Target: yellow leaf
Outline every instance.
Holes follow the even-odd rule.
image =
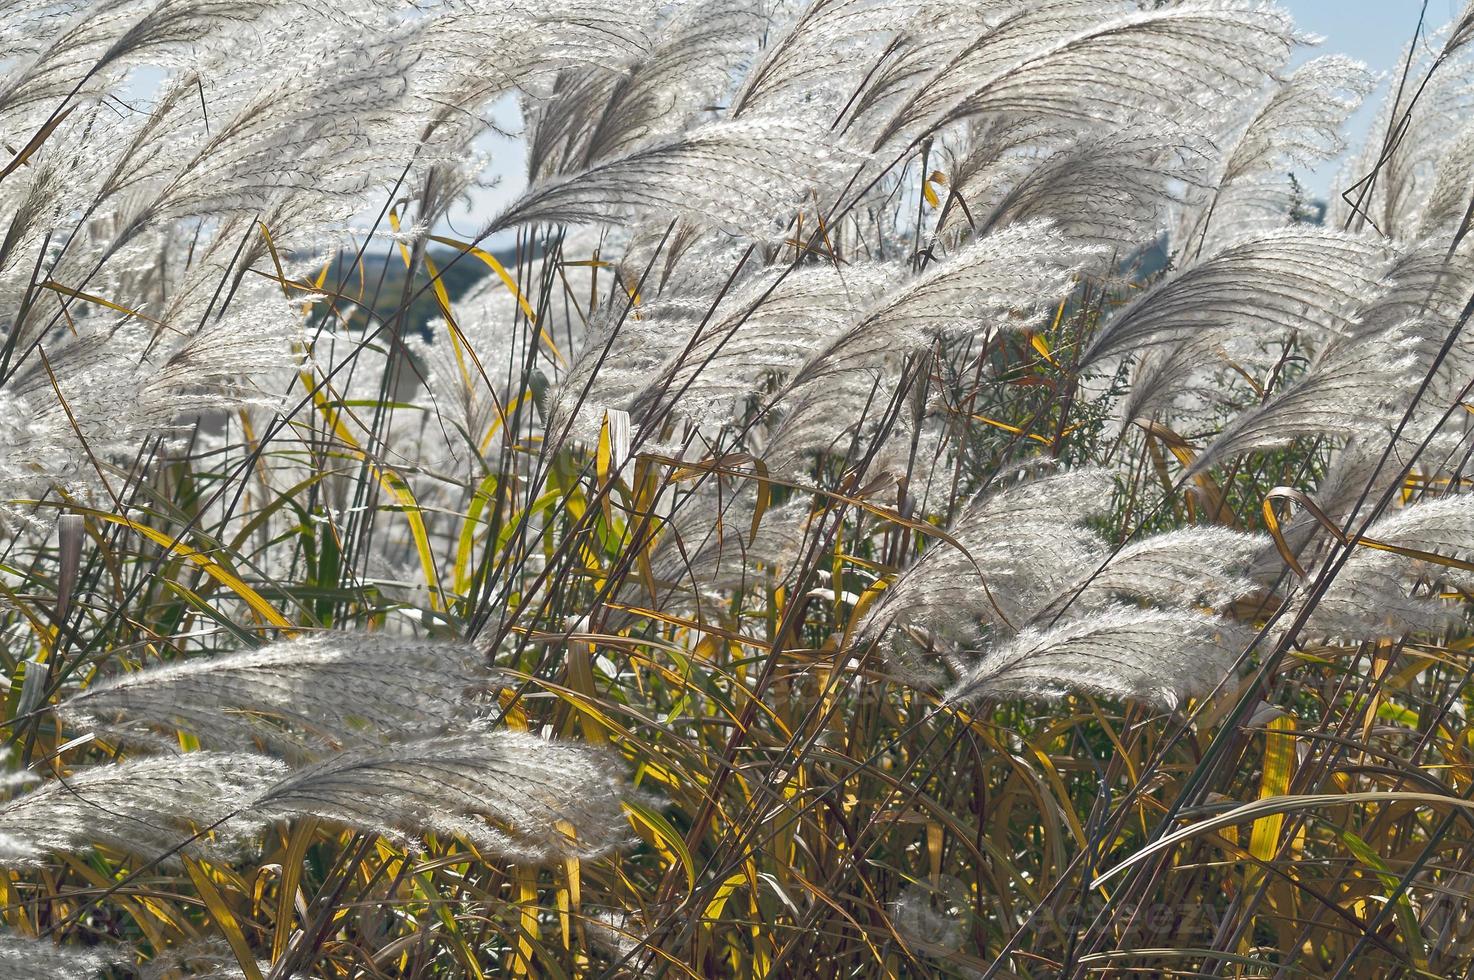
[[[238,921],[220,894],[206,869],[193,859],[185,856],[184,861],[186,869],[210,915],[223,934],[247,980],[264,980],[263,976]]]
[[[513,975],[535,977],[532,959],[532,942],[539,940],[537,873],[535,868],[518,867],[512,871],[517,888],[520,927],[513,964]]]
[[[696,873],[694,862],[683,838],[662,814],[637,801],[627,800],[623,804],[628,816],[638,831],[642,824],[654,837],[653,843],[670,862],[680,864],[687,880],[688,890],[695,891]]]
[[[730,876],[722,882],[707,905],[701,917],[705,920],[712,921],[720,919],[730,897],[738,887],[747,882],[748,878],[746,871],[739,871]]]
[[[128,527],[153,541],[162,547],[194,563],[218,582],[236,594],[264,619],[281,629],[288,636],[297,635],[292,624],[257,592],[223,566],[208,556],[188,546],[159,530],[136,522],[124,516],[80,508],[73,509],[99,520]]]
[[[515,280],[500,262],[490,253],[473,245],[444,237],[431,235],[430,240],[456,248],[479,259],[495,273],[513,295],[529,321],[536,323],[536,316],[532,307],[517,287]],[[566,360],[547,331],[540,327],[539,334],[544,343],[560,363],[566,363]]]
[[[1259,795],[1261,799],[1283,796],[1288,793],[1295,763],[1295,719],[1288,715],[1279,715],[1265,725],[1265,747]],[[1273,860],[1278,849],[1284,817],[1280,812],[1255,820],[1250,833],[1249,853],[1258,861],[1267,863]],[[1245,892],[1257,886],[1264,874],[1264,869],[1256,864],[1246,869]]]

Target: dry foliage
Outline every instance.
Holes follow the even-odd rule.
[[[289,2],[282,0],[15,0],[0,16],[0,718],[0,978],[718,977],[1455,976],[1474,970],[1474,658],[1474,496],[1468,488],[1474,380],[1474,8],[1416,40],[1321,221],[1289,171],[1341,155],[1346,118],[1376,87],[1363,67],[1333,54],[1289,66],[1305,40],[1282,9],[1262,0],[856,0]],[[516,109],[529,188],[466,241],[440,231],[487,170],[480,138]],[[470,293],[451,296],[445,272],[479,270]],[[385,289],[384,254],[406,271]]]

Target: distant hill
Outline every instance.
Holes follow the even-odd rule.
[[[365,326],[371,314],[375,322],[381,322],[397,312],[404,296],[406,267],[399,251],[365,251],[360,261],[351,251],[337,257],[329,273],[327,287],[336,286],[345,299],[341,308],[349,323],[355,326]],[[427,251],[453,304],[490,273],[489,267],[472,255],[461,256],[456,250],[440,246],[433,246]],[[409,308],[407,326],[423,333],[440,314],[425,268],[419,268],[411,293],[416,294]],[[516,262],[512,250],[492,251],[498,260],[509,266]]]

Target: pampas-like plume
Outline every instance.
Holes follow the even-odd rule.
[[[484,230],[483,235],[522,224],[544,221],[572,224],[620,222],[634,212],[644,217],[683,217],[733,233],[747,233],[761,238],[773,234],[810,189],[825,187],[857,158],[834,148],[809,128],[766,119],[713,123],[694,129],[674,140],[649,146],[590,168],[574,176],[534,188],[512,204]]]
[[[1357,343],[1333,344],[1324,355],[1313,362],[1306,374],[1271,399],[1236,416],[1190,466],[1189,477],[1246,452],[1287,445],[1297,437],[1308,435],[1343,437],[1384,434],[1401,411],[1394,399],[1414,362],[1412,339],[1398,330]]]
[[[1466,590],[1474,584],[1474,574],[1393,553],[1360,545],[1336,576],[1314,610],[1306,628],[1311,633],[1355,640],[1369,640],[1439,632],[1462,613],[1459,608],[1429,596],[1425,586],[1419,595],[1418,582],[1420,576],[1436,582],[1447,580]],[[1474,496],[1460,495],[1416,503],[1373,523],[1365,535],[1374,541],[1467,561],[1474,560]]]
[[[1269,542],[1261,535],[1251,535],[1225,528],[1195,527],[1152,535],[1123,547],[1100,570],[1092,569],[1034,617],[1035,624],[1048,625],[1069,606],[1070,611],[1096,609],[1119,598],[1168,607],[1221,606],[1248,593],[1254,587],[1245,574],[1252,558]]]
[[[647,417],[661,401],[680,416],[697,420],[729,421],[741,402],[774,381],[784,381],[808,359],[819,355],[831,339],[853,324],[856,314],[878,296],[889,268],[862,265],[837,267],[827,265],[802,268],[780,279],[777,270],[771,270],[718,309],[657,371],[641,378],[643,389],[631,405],[639,417]]]
[[[1421,235],[1436,236],[1441,232],[1468,233],[1461,223],[1468,213],[1470,198],[1470,187],[1474,182],[1474,125],[1466,128],[1451,142],[1436,168],[1431,189],[1419,216],[1419,231]]]
[[[314,816],[379,834],[411,846],[422,832],[458,835],[488,854],[515,861],[538,862],[561,856],[595,857],[624,844],[626,829],[620,801],[627,792],[617,764],[584,746],[545,740],[527,733],[499,730],[413,741],[382,752],[354,751],[342,753],[291,775],[260,797],[253,812],[270,817]]]
[[[880,359],[928,345],[932,340],[981,333],[989,329],[1027,328],[1031,317],[1054,305],[1073,288],[1076,274],[1099,257],[1099,250],[1070,238],[1043,220],[1015,225],[979,239],[883,297],[858,322],[812,358],[794,375],[797,384],[841,370],[870,366]]]
[[[960,207],[951,216],[953,226],[969,219],[979,234],[1031,217],[1051,220],[1069,236],[1106,246],[1131,247],[1155,237],[1167,206],[1176,200],[1176,187],[1201,180],[1206,150],[1199,140],[1185,136],[1172,138],[1155,131],[1148,134],[1129,127],[1119,132],[1076,139],[1039,161],[1026,161],[1018,166],[1023,175],[991,200],[968,196],[971,219],[962,216]],[[958,192],[968,195],[967,187]]]
[[[1282,224],[1290,216],[1290,187],[1283,173],[1293,167],[1309,167],[1339,154],[1347,147],[1341,131],[1350,115],[1373,88],[1373,78],[1363,65],[1342,56],[1325,56],[1308,62],[1274,87],[1270,95],[1230,141],[1208,185],[1191,195],[1171,242],[1177,255],[1191,257],[1217,248],[1213,245],[1242,235],[1256,223]]]
[[[0,838],[8,838],[9,848],[0,855],[0,867],[40,867],[50,853],[80,853],[96,845],[154,860],[219,822],[228,821],[215,831],[217,838],[232,839],[244,832],[244,825],[231,819],[287,771],[283,764],[260,755],[195,752],[173,757],[141,758],[117,764],[95,766],[48,782],[40,788],[16,797],[0,808]],[[185,853],[199,852],[201,843],[186,844]]]
[[[861,74],[869,68],[868,59],[874,56],[873,40],[889,35],[915,13],[913,3],[878,4],[865,0],[817,0],[802,11],[785,32],[767,46],[730,104],[732,118],[802,112],[816,125],[828,125]],[[965,17],[965,8],[952,8]]]
[[[206,748],[249,751],[259,744],[289,759],[302,759],[351,745],[381,745],[441,732],[466,721],[476,708],[475,694],[491,680],[480,668],[481,655],[466,644],[363,633],[317,635],[215,658],[201,658],[127,674],[95,684],[58,707],[59,715],[74,727],[135,738],[171,737],[176,730],[191,734]]]
[[[1162,610],[1120,606],[1065,622],[1048,629],[1028,629],[1013,640],[986,652],[976,666],[947,693],[949,702],[1015,698],[1049,701],[1073,692],[1137,702],[1165,709],[1174,709],[1186,698],[1206,694],[1228,674],[1245,638],[1223,619],[1188,610]]]
[[[39,495],[50,485],[70,486],[79,495],[95,477],[89,457],[110,460],[131,455],[144,440],[161,435],[172,437],[202,414],[275,400],[280,394],[266,390],[274,371],[292,363],[290,342],[296,335],[299,316],[279,294],[252,295],[244,289],[229,313],[180,344],[170,330],[159,344],[134,326],[122,324],[111,334],[95,329],[74,340],[43,349],[47,358],[32,357],[0,389],[0,500]]]
[[[282,58],[297,62],[297,71],[286,74],[277,85],[250,93],[142,209],[131,225],[186,216],[217,216],[240,212],[253,216],[274,207],[296,216],[309,207],[334,209],[336,217],[347,217],[358,197],[379,178],[389,176],[380,155],[397,144],[407,151],[409,132],[402,130],[408,71],[413,63],[405,39],[389,34],[375,38],[371,32],[365,43],[342,51],[308,50],[276,52]],[[286,215],[277,216],[270,229],[279,239],[291,229]],[[369,152],[370,133],[379,153]]]
[[[459,0],[439,6],[414,39],[415,54],[427,62],[424,79],[417,79],[416,89],[427,104],[453,107],[461,112],[474,111],[489,98],[519,86],[540,96],[545,95],[543,81],[569,69],[616,69],[650,51],[650,30],[656,9],[648,0],[536,0],[503,0],[493,3],[476,0]]]
[[[107,963],[107,959],[95,951],[57,946],[49,940],[28,938],[8,933],[0,933],[0,980],[86,980],[97,975]]]
[[[561,381],[553,400],[553,431],[559,430],[581,397],[579,435],[595,434],[606,408],[621,408],[644,420],[665,409],[687,420],[729,422],[740,403],[775,380],[782,381],[854,321],[857,312],[877,295],[890,268],[862,265],[837,268],[825,265],[788,271],[772,268],[757,273],[723,300],[647,303],[639,318],[599,325]]]
[[[754,46],[762,22],[751,0],[724,0],[718,3],[679,7],[660,31],[651,50],[634,59],[624,71],[611,71],[607,64],[561,75],[550,99],[529,99],[527,113],[530,119],[529,174],[539,180],[582,169],[627,152],[656,138],[676,133],[717,104],[730,86],[733,72]]]
[[[1395,241],[1410,241],[1426,233],[1419,218],[1435,182],[1431,176],[1447,161],[1464,129],[1449,122],[1468,119],[1474,107],[1474,88],[1468,84],[1470,53],[1466,23],[1460,18],[1464,41],[1438,54],[1421,42],[1404,55],[1411,77],[1423,79],[1416,85],[1392,85],[1359,152],[1349,160],[1337,183],[1350,189],[1346,197],[1332,195],[1327,221],[1356,230],[1371,229]],[[1375,182],[1362,183],[1364,177],[1375,172]]]
[[[41,123],[39,112],[50,112],[75,91],[85,98],[101,94],[117,73],[150,52],[191,44],[228,25],[254,20],[272,5],[264,0],[101,0],[88,4],[56,4],[26,25],[42,39],[3,45],[7,57],[26,52],[31,56],[7,65],[0,86],[0,130],[23,142],[30,134],[21,135],[18,130]]]
[[[1026,12],[937,72],[882,132],[881,143],[900,133],[929,133],[944,124],[1000,112],[1052,116],[1079,122],[1124,124],[1135,117],[1177,118],[1214,111],[1253,90],[1289,57],[1295,38],[1291,19],[1282,11],[1255,1],[1189,2],[1162,10],[1132,13],[1102,21],[1099,16],[1117,5],[1072,3],[1066,0]],[[1050,18],[1063,17],[1066,25],[1085,15],[1090,26],[1060,40]]]
[[[1420,458],[1424,461],[1443,457],[1461,441],[1461,436],[1438,437],[1423,453],[1419,437],[1406,432],[1393,446],[1384,466],[1383,453],[1387,446],[1387,435],[1354,436],[1332,453],[1325,472],[1311,494],[1318,508],[1342,529],[1352,527],[1366,517],[1376,502],[1392,485],[1401,481],[1401,472]],[[1313,567],[1316,553],[1329,539],[1329,533],[1307,508],[1296,508],[1289,522],[1282,525],[1283,544],[1307,567]],[[1266,585],[1276,581],[1286,574],[1285,564],[1277,545],[1267,543],[1252,565],[1249,574],[1254,581]]]
[[[945,30],[946,20],[929,26],[940,38],[908,37],[898,56],[880,72],[858,99],[859,113],[876,116],[870,105],[894,104],[898,90],[904,97],[888,119],[875,121],[880,136],[872,141],[878,147],[902,135],[912,135],[929,124],[933,125],[982,84],[1005,75],[1011,70],[1127,8],[1114,0],[1048,0],[1038,4],[1015,4],[993,19],[971,24],[964,22],[964,30],[953,33]]]
[[[1469,2],[1450,28],[1443,52],[1445,56],[1452,55],[1474,40],[1474,2]]]
[[[1100,259],[1098,249],[1064,236],[1046,222],[1027,222],[985,236],[880,299],[854,324],[809,358],[796,372],[775,403],[780,421],[774,430],[765,457],[771,470],[788,473],[811,453],[825,453],[847,441],[841,436],[870,415],[865,406],[890,399],[895,375],[906,356],[936,341],[1030,326],[1034,318],[1070,292],[1078,272]]]
[[[248,980],[228,942],[222,939],[207,939],[190,943],[159,953],[140,968],[140,980]],[[257,965],[262,976],[270,976],[271,964],[257,960]],[[290,980],[308,980],[308,975],[294,972]],[[310,980],[317,980],[315,975]]]
[[[1299,68],[1278,86],[1271,97],[1245,127],[1223,164],[1221,182],[1234,182],[1254,172],[1290,165],[1308,166],[1333,157],[1347,149],[1341,131],[1345,121],[1372,89],[1373,79],[1363,65],[1348,58],[1333,55],[1313,59]]]
[[[756,502],[752,487],[726,488],[709,483],[681,502],[662,532],[649,562],[657,593],[649,601],[654,609],[694,609],[697,618],[713,615],[725,602],[723,592],[741,593],[764,581],[768,575],[786,571],[801,549],[808,526],[809,510],[807,501],[798,500],[764,512],[755,535],[751,531]],[[620,600],[643,606],[647,602],[633,598],[646,590],[643,582],[626,582],[619,595]]]
[[[965,552],[950,543],[938,541],[877,600],[864,619],[858,634],[873,639],[891,625],[923,629],[940,639],[966,642],[976,637],[980,621],[1017,629],[1041,603],[1058,594],[1076,569],[1086,566],[1098,553],[1099,541],[1083,522],[1109,505],[1114,482],[1107,471],[1086,469],[1035,480],[977,501],[948,531]]]
[[[1378,292],[1386,253],[1380,245],[1339,233],[1310,228],[1286,228],[1233,244],[1160,284],[1116,314],[1098,334],[1082,356],[1082,365],[1090,365],[1105,357],[1186,340],[1198,341],[1251,330],[1266,338],[1275,330],[1337,331],[1357,308]]]
[[[908,886],[889,906],[892,923],[899,935],[922,950],[945,952],[960,948],[965,938],[969,905],[967,892],[954,880],[935,881],[923,880]]]
[[[953,337],[978,332],[978,328],[1001,326],[993,319],[1014,316],[1026,323],[1029,315],[1052,306],[1073,287],[1076,274],[1099,255],[1099,250],[1076,241],[1048,223],[1036,221],[1018,225],[982,238],[888,295],[855,330],[859,333],[884,334],[892,346],[924,344],[933,337]]]

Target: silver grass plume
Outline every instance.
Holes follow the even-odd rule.
[[[895,32],[885,31],[876,40],[889,38],[882,48],[872,43],[867,57],[856,59],[865,74],[853,87],[854,97],[838,119],[843,137],[856,145],[873,145],[873,131],[883,125],[931,79],[939,65],[947,64],[979,45],[995,40],[1001,29],[1024,11],[1015,0],[978,0],[962,5],[926,0],[895,25]],[[1098,0],[1058,0],[1050,6],[1055,16],[1048,24],[1035,25],[1059,38],[1100,18]],[[801,91],[795,110],[803,111],[816,95]],[[1072,20],[1061,20],[1058,16],[1071,1],[1077,9]],[[839,49],[815,62],[820,65],[844,59]],[[842,105],[837,99],[826,107],[838,112]]]
[[[99,328],[45,349],[46,361],[37,356],[22,365],[0,390],[0,481],[0,500],[40,496],[49,486],[64,486],[83,498],[96,479],[88,455],[106,461],[128,458],[147,439],[164,435],[170,441],[202,415],[253,405],[271,406],[280,395],[269,387],[275,372],[292,363],[291,342],[297,335],[300,316],[281,295],[244,289],[226,314],[181,342],[170,328],[159,341],[133,324],[117,324],[111,332]],[[53,374],[66,404],[58,399],[52,383]]]
[[[1381,245],[1332,231],[1289,227],[1234,243],[1154,287],[1112,317],[1081,356],[1082,367],[1106,357],[1184,341],[1200,341],[1253,331],[1261,338],[1288,331],[1339,331],[1352,314],[1379,291],[1386,254]]]
[[[1100,249],[1072,239],[1046,221],[1030,221],[977,239],[876,301],[857,323],[812,357],[794,376],[798,384],[842,370],[873,365],[878,359],[926,346],[934,339],[975,335],[993,329],[1028,328],[1032,318],[1055,304],[1072,290],[1077,275],[1100,257]]]
[[[1168,119],[1213,112],[1252,91],[1288,58],[1296,40],[1290,18],[1281,9],[1253,0],[1203,0],[1156,11],[1128,13],[1100,21],[1098,14],[1120,8],[1114,4],[1095,4],[1095,23],[1059,40],[1050,30],[1036,31],[1035,21],[1062,11],[1067,18],[1077,16],[1078,3],[1047,3],[998,32],[1010,43],[983,45],[939,70],[882,132],[881,143],[900,133],[922,135],[945,124],[994,113],[1015,113],[1055,117],[1088,123],[1124,124],[1134,118],[1156,116]],[[976,51],[988,55],[979,64]]]
[[[976,665],[947,693],[948,701],[963,702],[1010,699],[1053,700],[1073,692],[1140,703],[1163,709],[1173,710],[1187,698],[1207,694],[1228,674],[1247,637],[1223,619],[1190,610],[1170,610],[1117,606],[1044,629],[1027,629],[1015,638],[985,652]]]
[[[12,0],[7,5],[7,20],[0,28],[0,59],[13,62],[36,53],[52,40],[90,0]]]
[[[530,96],[526,102],[529,121],[529,173],[534,182],[577,171],[681,131],[710,113],[729,91],[736,68],[751,55],[763,22],[751,0],[725,0],[719,3],[677,7],[660,28],[649,50],[640,52],[623,64],[599,64],[561,74],[548,97]]]
[[[1418,216],[1418,230],[1421,235],[1428,236],[1467,233],[1469,229],[1462,226],[1462,222],[1468,212],[1470,197],[1470,187],[1474,180],[1474,126],[1465,126],[1450,143],[1434,170],[1432,186]]]
[[[412,847],[422,833],[458,835],[489,855],[521,862],[539,862],[562,856],[596,857],[624,844],[627,833],[620,800],[628,791],[617,764],[587,746],[543,739],[523,732],[497,730],[418,740],[383,751],[346,751],[290,775],[257,799],[253,813],[274,818],[313,816],[376,833]]]
[[[639,317],[598,324],[558,384],[550,429],[559,431],[581,396],[578,433],[593,436],[606,408],[629,410],[639,419],[652,418],[661,410],[699,421],[727,422],[741,401],[776,379],[784,380],[806,359],[853,322],[857,311],[877,295],[890,268],[859,264],[840,267],[812,266],[790,271],[773,267],[746,275],[720,303],[701,286],[682,291],[690,296],[677,302],[657,300],[642,305]]]
[[[591,317],[574,360],[563,372],[549,398],[549,430],[560,434],[572,423],[575,438],[595,439],[606,409],[629,411],[667,364],[679,363],[706,313],[714,307],[717,287],[704,282],[681,282],[683,288],[670,290],[676,298],[660,296],[642,303],[636,315],[621,308],[603,311]],[[705,256],[714,262],[730,258],[725,251],[705,251]]]
[[[1445,56],[1452,55],[1474,40],[1474,0],[1470,0],[1450,27],[1443,51]]]
[[[418,397],[432,410],[426,413],[420,441],[421,465],[473,485],[483,474],[483,453],[495,452],[497,441],[505,435],[501,427],[501,412],[529,377],[535,385],[540,372],[551,372],[554,358],[540,338],[539,325],[529,321],[501,281],[493,276],[482,280],[457,299],[454,312],[458,331],[457,344],[419,335],[408,338],[407,345],[423,368],[424,390]],[[578,276],[580,270],[569,269],[563,274],[575,290],[589,291],[589,276]],[[542,271],[536,268],[528,278],[538,282]]]
[[[975,24],[964,22],[963,30],[954,34],[937,25],[926,25],[943,36],[935,40],[908,37],[898,56],[871,81],[868,92],[861,95],[858,113],[878,117],[875,109],[889,104],[894,107],[890,117],[872,122],[880,135],[872,141],[877,148],[901,136],[913,136],[929,124],[936,125],[948,110],[964,100],[978,85],[1003,76],[1026,61],[1128,9],[1118,0],[1046,0],[1036,4],[1009,4],[999,15]],[[897,93],[905,96],[897,105]]]
[[[1003,116],[974,121],[963,128],[959,135],[947,141],[947,153],[951,161],[946,170],[951,190],[970,206],[965,212],[960,206],[948,212],[943,228],[967,226],[969,213],[975,209],[972,203],[1002,200],[1014,185],[1026,178],[1042,159],[1080,137],[1075,128],[1061,123],[1036,121]]]
[[[1016,178],[996,180],[987,198],[972,191],[979,175],[957,189],[968,203],[966,212],[959,206],[948,213],[948,225],[959,230],[967,226],[980,235],[1012,223],[1036,218],[1049,219],[1066,235],[1103,246],[1130,247],[1156,237],[1168,207],[1178,199],[1178,187],[1202,181],[1207,148],[1201,139],[1185,135],[1174,137],[1129,126],[1117,132],[1079,137],[1037,159],[1021,155],[998,169],[1016,171]]]
[[[197,151],[172,174],[133,219],[133,224],[192,216],[219,216],[240,212],[250,215],[274,209],[280,212],[270,228],[279,240],[289,239],[302,211],[310,205],[338,218],[348,218],[360,195],[393,171],[380,157],[399,146],[408,156],[410,132],[402,128],[411,57],[405,37],[369,31],[364,43],[335,51],[312,46],[300,50],[276,52],[295,67],[278,84],[248,92],[230,117],[215,126]]]
[[[653,417],[658,405],[694,421],[728,422],[746,399],[773,383],[786,381],[807,359],[819,355],[829,341],[852,324],[859,311],[875,301],[891,268],[857,263],[843,266],[824,265],[801,268],[783,276],[779,270],[768,270],[722,305],[655,372],[642,377],[643,389],[629,405],[639,418]]]
[[[765,451],[765,460],[774,472],[794,472],[810,454],[822,454],[846,443],[853,420],[874,414],[863,412],[865,404],[889,398],[897,370],[906,356],[937,341],[1029,327],[1038,316],[1072,291],[1077,275],[1101,258],[1099,249],[1068,238],[1044,221],[1015,225],[979,239],[874,302],[862,316],[799,367],[774,401],[778,420]]]
[[[766,510],[753,534],[756,495],[751,487],[719,487],[713,480],[683,499],[663,527],[649,560],[657,595],[650,597],[651,609],[694,609],[699,618],[716,614],[723,607],[727,593],[742,593],[761,585],[790,567],[800,552],[809,525],[809,503],[802,499]],[[646,592],[646,583],[634,578],[620,587],[619,600],[645,606],[646,600],[635,600]]]
[[[261,746],[288,759],[309,758],[347,746],[382,745],[441,732],[464,723],[477,712],[478,698],[492,682],[479,653],[467,644],[369,633],[327,633],[217,657],[201,657],[103,680],[58,706],[59,717],[75,728],[158,743],[184,730],[207,748],[242,751]]]
[[[594,166],[575,175],[530,189],[484,229],[483,235],[518,225],[542,222],[574,224],[623,222],[631,215],[682,217],[726,231],[764,238],[774,235],[811,189],[825,188],[857,161],[853,155],[835,148],[809,128],[770,119],[709,123],[668,142],[652,145]]]
[[[1412,243],[1400,251],[1386,270],[1383,288],[1370,302],[1358,310],[1348,337],[1334,339],[1335,344],[1353,343],[1363,338],[1401,328],[1432,347],[1421,361],[1425,367],[1431,365],[1432,355],[1442,343],[1450,324],[1457,318],[1474,284],[1474,262],[1460,251],[1450,256],[1448,236],[1435,233],[1427,238]]]
[[[1027,325],[1029,316],[1047,309],[1073,288],[1077,274],[1100,256],[1100,249],[1080,242],[1046,221],[1033,221],[1010,227],[975,241],[889,294],[867,314],[854,333],[884,335],[893,347],[924,344],[934,337],[955,337],[979,333],[981,328],[1005,326],[1011,318]]]
[[[1083,469],[1040,478],[984,497],[970,506],[947,531],[963,550],[944,540],[933,541],[924,555],[882,592],[859,627],[858,636],[876,640],[886,628],[921,629],[939,640],[965,643],[975,639],[983,622],[1007,630],[1020,628],[1038,607],[1060,592],[1074,571],[1089,563],[1099,552],[1099,538],[1083,523],[1109,506],[1114,486],[1112,476],[1105,470]]]
[[[877,3],[872,0],[817,0],[807,6],[764,50],[733,98],[729,114],[733,118],[796,112],[806,114],[814,124],[831,125],[845,98],[869,67],[868,60],[881,54],[879,43],[917,15],[918,3]],[[969,5],[955,11],[963,15]]]
[[[69,776],[57,778],[0,806],[0,835],[9,840],[9,849],[0,856],[0,866],[25,868],[40,867],[52,853],[80,854],[96,845],[150,859],[158,858],[219,822],[228,821],[214,832],[218,843],[231,843],[246,831],[246,823],[232,819],[287,770],[283,764],[260,755],[195,752],[172,757],[143,758],[82,769]],[[199,841],[187,845],[184,853],[197,853],[213,845]]]
[[[1315,358],[1305,374],[1265,402],[1235,416],[1193,463],[1186,474],[1191,476],[1247,452],[1285,446],[1298,437],[1311,435],[1346,438],[1353,436],[1385,437],[1402,411],[1396,396],[1408,381],[1415,360],[1412,349],[1413,339],[1403,332],[1396,330],[1355,343],[1333,344],[1323,356]]]
[[[1369,229],[1393,241],[1413,241],[1423,234],[1420,216],[1435,184],[1434,175],[1461,134],[1461,127],[1448,125],[1451,119],[1467,120],[1474,109],[1474,87],[1467,82],[1473,48],[1463,42],[1447,52],[1436,52],[1421,42],[1403,54],[1413,77],[1425,79],[1415,86],[1392,85],[1358,153],[1351,156],[1334,185],[1349,188],[1349,196],[1332,195],[1326,221],[1358,231]],[[1375,184],[1362,185],[1358,182],[1375,171]],[[1395,131],[1397,138],[1385,146],[1387,133]]]
[[[967,931],[967,919],[971,912],[967,889],[954,879],[942,878],[936,881],[924,880],[909,884],[888,907],[892,923],[898,934],[921,950],[943,953],[961,948]]]
[[[0,934],[0,980],[85,980],[96,976],[109,962],[108,958],[96,951],[57,945],[49,940],[24,937],[7,932]]]
[[[88,101],[102,96],[127,68],[148,56],[197,42],[226,26],[253,21],[273,5],[261,0],[99,0],[90,4],[58,5],[61,16],[42,16],[27,26],[40,27],[41,42],[6,46],[5,55],[29,54],[9,63],[0,83],[0,128],[22,145],[31,133],[20,134],[19,130],[37,128],[52,110],[74,92]]]
[[[614,960],[630,964],[629,971],[621,976],[647,976],[656,954],[645,942],[651,932],[637,913],[625,909],[606,908],[586,911],[584,925],[589,941],[607,952]]]
[[[587,68],[616,68],[650,51],[652,19],[658,8],[646,0],[540,0],[506,0],[497,3],[459,0],[438,6],[419,27],[414,43],[415,53],[427,63],[416,74],[416,91],[424,103],[473,113],[488,100],[516,88],[542,96],[558,72]]]
[[[1334,157],[1347,149],[1341,128],[1371,90],[1374,81],[1364,65],[1344,56],[1330,55],[1309,60],[1278,85],[1271,96],[1245,127],[1222,164],[1221,183],[1237,181],[1256,171],[1283,168],[1288,165],[1309,166]]]
[[[1382,494],[1399,480],[1404,467],[1410,468],[1416,460],[1437,458],[1449,448],[1449,443],[1459,439],[1435,438],[1425,453],[1420,451],[1421,438],[1407,433],[1393,445],[1386,464],[1382,465],[1383,451],[1388,448],[1386,433],[1376,436],[1353,436],[1331,454],[1326,470],[1310,494],[1319,509],[1341,528],[1348,528],[1365,518]],[[1297,507],[1292,517],[1282,528],[1284,542],[1306,567],[1312,567],[1329,539],[1328,532],[1307,509]],[[1250,567],[1249,574],[1254,581],[1266,585],[1281,579],[1287,573],[1285,564],[1277,546],[1267,543]]]
[[[246,980],[246,976],[228,943],[223,939],[216,938],[187,943],[162,951],[139,968],[140,980]],[[271,964],[258,960],[257,965],[262,977],[271,975]],[[307,980],[307,975],[294,973],[289,980]]]
[[[1317,360],[1328,367],[1339,361],[1346,370],[1361,377],[1365,396],[1374,397],[1375,380],[1369,375],[1380,368],[1408,370],[1396,348],[1405,342],[1421,365],[1430,364],[1447,331],[1446,324],[1456,317],[1467,296],[1466,284],[1474,281],[1465,264],[1448,261],[1446,242],[1431,239],[1403,250],[1390,251],[1390,264],[1369,255],[1373,269],[1381,269],[1381,282],[1367,292],[1356,309],[1329,320],[1319,313],[1305,338],[1318,348]],[[1229,349],[1240,355],[1260,342],[1281,338],[1262,334],[1262,324],[1247,318],[1146,351],[1135,366],[1132,385],[1120,410],[1123,421],[1159,417],[1172,403],[1218,390],[1205,379],[1211,370],[1226,368]],[[1393,358],[1391,362],[1356,364],[1355,346],[1363,344]],[[1456,378],[1466,360],[1461,348],[1447,361],[1445,374]],[[1334,378],[1310,380],[1312,389],[1323,390]]]
[[[493,101],[507,95],[539,93],[560,73],[589,69],[607,76],[608,68],[648,50],[653,6],[644,0],[610,0],[595,5],[581,0],[491,3],[458,2],[435,5],[411,21],[414,29],[406,45],[415,62],[409,68],[404,121],[416,128],[402,130],[409,141],[398,150],[380,151],[380,158],[413,160],[409,179],[417,213],[412,235],[427,230],[442,220],[479,179],[488,161],[475,143],[478,136],[495,129]],[[394,143],[394,139],[379,131],[373,140],[381,147]],[[392,19],[406,19],[395,9]]]
[[[1178,257],[1191,257],[1239,234],[1254,221],[1289,221],[1288,183],[1281,174],[1293,167],[1310,167],[1340,154],[1347,148],[1342,132],[1347,120],[1373,88],[1374,79],[1361,63],[1333,54],[1311,60],[1274,86],[1267,98],[1229,142],[1209,182],[1190,196],[1171,243]]]
[[[1315,608],[1306,629],[1309,633],[1353,640],[1368,640],[1438,633],[1462,615],[1460,609],[1439,599],[1429,584],[1447,581],[1464,591],[1474,585],[1474,574],[1425,561],[1360,545],[1338,573]],[[1474,560],[1474,496],[1457,495],[1414,503],[1373,523],[1364,535],[1374,541],[1466,561]]]
[[[1033,618],[1036,625],[1047,625],[1062,614],[1072,616],[1122,599],[1164,607],[1192,608],[1199,607],[1219,608],[1251,592],[1255,586],[1246,574],[1252,560],[1268,543],[1265,537],[1217,527],[1192,527],[1149,536],[1122,547],[1101,567],[1092,567]]]

